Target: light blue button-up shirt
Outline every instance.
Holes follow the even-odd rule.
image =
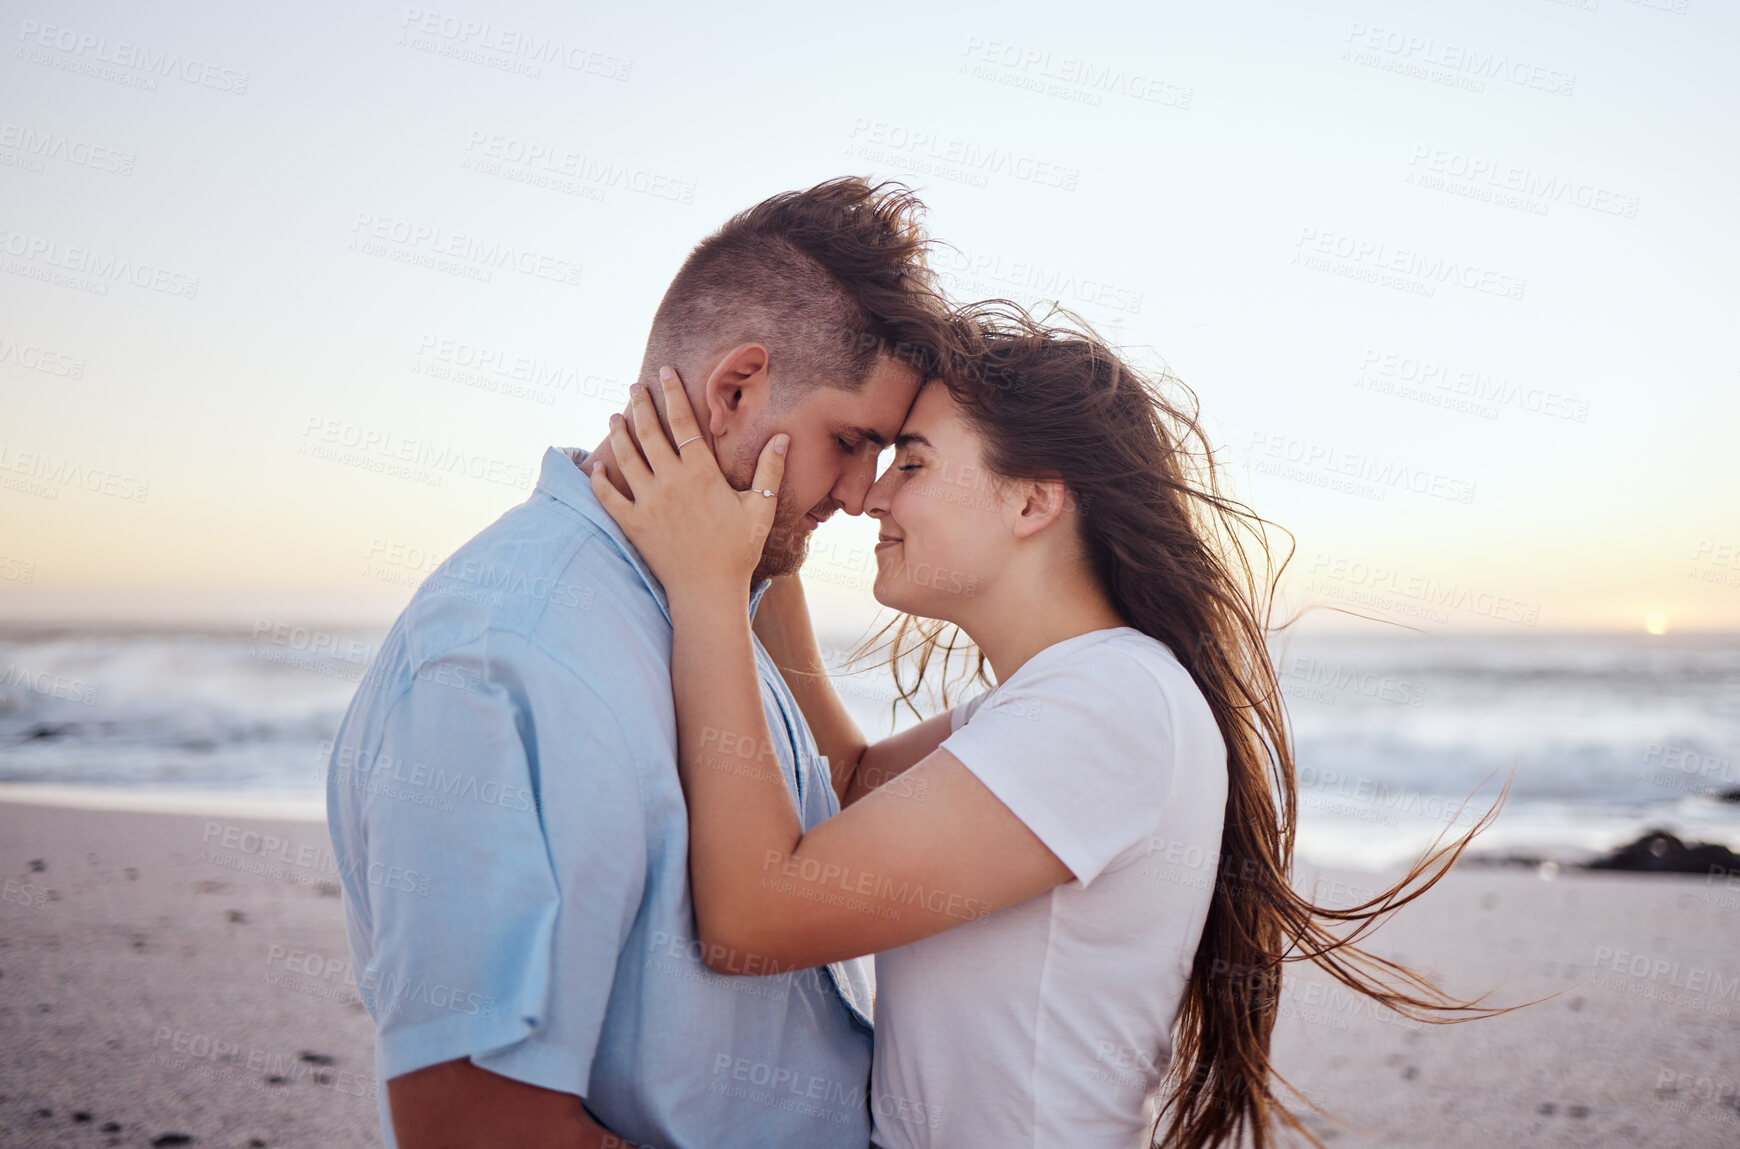
[[[381,1081],[460,1056],[510,1078],[583,1096],[592,1115],[623,1139],[664,1149],[766,1149],[771,1146],[865,1149],[868,1140],[871,968],[863,959],[796,973],[738,977],[711,972],[696,941],[688,878],[686,810],[678,778],[670,668],[672,630],[663,588],[592,492],[578,452],[548,450],[535,492],[464,546],[421,586],[383,643],[339,730],[328,767],[328,811],[359,990],[377,1026],[377,1075]],[[839,811],[826,763],[772,659],[757,641],[755,654],[770,734],[805,830]],[[740,969],[765,969],[748,955],[730,955]],[[395,1146],[382,1086],[383,1134]],[[751,613],[769,584],[752,587]]]

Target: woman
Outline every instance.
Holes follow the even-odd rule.
[[[1276,1120],[1304,1132],[1273,1092],[1267,1055],[1283,960],[1313,959],[1350,987],[1404,1010],[1480,1014],[1407,971],[1354,950],[1323,922],[1371,924],[1436,881],[1469,839],[1425,857],[1396,888],[1352,910],[1320,910],[1289,886],[1295,791],[1291,742],[1264,639],[1263,606],[1236,529],[1262,521],[1218,495],[1206,443],[1196,425],[1093,338],[1040,326],[1021,313],[984,309],[962,319],[958,361],[922,389],[864,509],[878,520],[876,599],[908,616],[895,638],[897,660],[913,616],[923,618],[921,677],[945,623],[964,631],[998,678],[989,694],[868,746],[827,686],[795,579],[768,593],[755,626],[786,673],[832,769],[842,811],[804,835],[774,761],[754,675],[749,579],[772,521],[785,437],[769,440],[750,492],[726,484],[673,373],[663,375],[668,439],[649,395],[636,393],[632,412],[644,461],[618,415],[611,434],[633,501],[595,473],[592,487],[665,586],[671,613],[680,767],[690,809],[692,885],[700,937],[733,968],[799,968],[875,952],[878,986],[872,1094],[876,1146],[1137,1146],[1164,1121],[1166,1144],[1205,1147],[1246,1133],[1263,1146]],[[1157,1118],[1147,1108],[1165,1077],[1172,1087]]]

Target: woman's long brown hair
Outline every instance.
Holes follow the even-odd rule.
[[[1085,554],[1111,602],[1128,624],[1170,647],[1211,706],[1227,750],[1228,792],[1218,869],[1206,921],[1173,1031],[1164,1102],[1152,1133],[1164,1147],[1196,1149],[1240,1140],[1265,1149],[1280,1123],[1321,1145],[1278,1095],[1277,1086],[1297,1096],[1268,1059],[1285,962],[1311,961],[1348,989],[1417,1021],[1454,1022],[1505,1010],[1450,997],[1427,978],[1354,944],[1388,915],[1419,896],[1447,872],[1474,836],[1495,817],[1504,796],[1460,839],[1430,848],[1398,884],[1348,909],[1318,906],[1291,885],[1297,790],[1294,753],[1285,707],[1266,640],[1276,586],[1294,548],[1273,565],[1265,519],[1228,496],[1193,393],[1167,372],[1146,380],[1072,315],[1072,328],[1040,322],[1007,301],[992,301],[961,312],[956,360],[942,378],[983,443],[983,467],[1001,480],[1061,478],[1078,511]],[[940,696],[946,707],[951,683],[977,679],[989,685],[984,658],[949,624],[902,615],[870,637],[857,654],[886,648],[900,698],[908,707],[940,660]]]

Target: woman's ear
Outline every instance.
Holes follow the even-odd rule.
[[[768,373],[769,353],[764,344],[750,341],[729,349],[705,375],[698,414],[704,405],[706,426],[715,445],[730,431],[748,427],[755,421],[770,399]]]
[[[1061,479],[1022,481],[1015,490],[1019,510],[1011,525],[1016,538],[1031,537],[1058,519],[1064,512],[1068,498],[1068,488]]]

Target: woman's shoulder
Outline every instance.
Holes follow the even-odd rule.
[[[1115,651],[1146,662],[1155,660],[1182,670],[1182,666],[1171,647],[1166,643],[1134,627],[1122,626],[1105,631],[1105,641],[1099,645],[1109,651]]]
[[[1214,725],[1211,712],[1193,678],[1166,644],[1130,626],[1086,632],[1048,647],[1019,668],[1008,680],[959,707],[953,729],[960,729],[981,711],[1038,719],[1048,715],[1054,723],[1070,715],[1076,723],[1087,722],[1099,729],[1149,740],[1183,726]]]
[[[1053,666],[1057,672],[1099,695],[1103,703],[1132,716],[1146,712],[1163,714],[1169,726],[1215,726],[1212,711],[1194,678],[1169,645],[1133,627],[1121,627],[1094,633],[1093,640],[1062,651]]]
[[[1060,648],[1054,665],[1079,673],[1091,673],[1117,683],[1126,683],[1138,688],[1147,685],[1141,677],[1132,678],[1132,671],[1138,668],[1148,671],[1162,687],[1184,683],[1194,684],[1187,670],[1167,644],[1133,627],[1122,626],[1080,636],[1084,641]]]

